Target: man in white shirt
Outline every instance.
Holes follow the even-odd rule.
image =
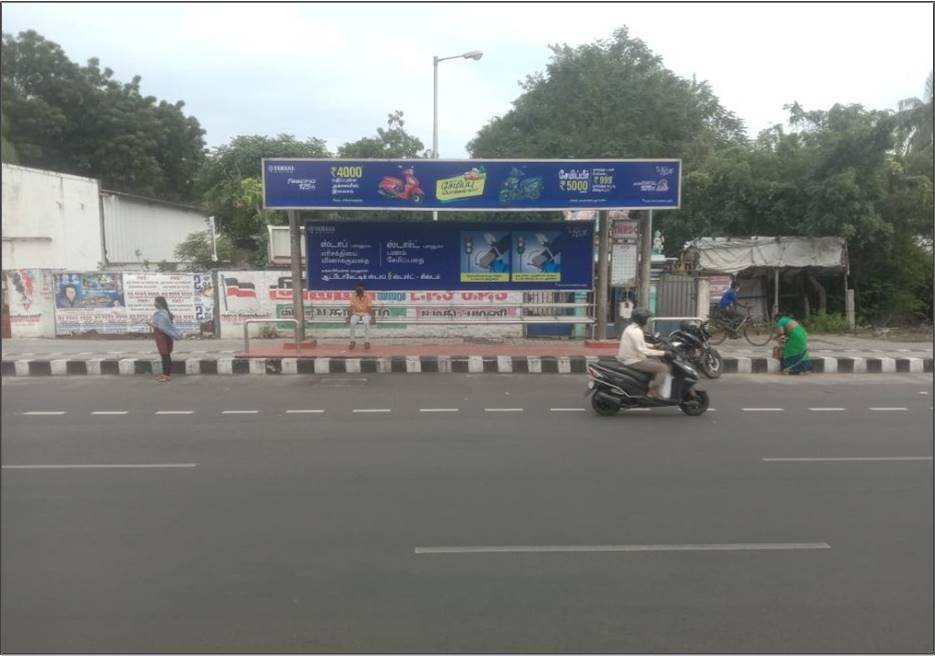
[[[631,322],[621,336],[617,357],[618,361],[630,368],[653,375],[647,396],[651,398],[659,398],[658,389],[663,384],[670,369],[668,365],[657,360],[651,360],[650,356],[661,357],[665,355],[665,351],[650,348],[646,345],[643,329],[652,314],[646,308],[637,308],[632,311]]]

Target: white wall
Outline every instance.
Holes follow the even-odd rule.
[[[104,192],[101,200],[104,224],[104,240],[108,264],[119,265],[133,264],[139,265],[147,260],[154,265],[162,261],[175,262],[174,249],[192,233],[207,231],[209,227],[206,214],[193,208],[162,203],[128,195]]]
[[[2,164],[2,256],[4,269],[51,269],[96,270],[103,261],[100,232],[99,186],[96,180],[7,164]]]

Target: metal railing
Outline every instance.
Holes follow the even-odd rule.
[[[276,324],[281,323],[291,323],[294,327],[294,336],[297,353],[300,348],[300,344],[298,331],[299,323],[297,319],[284,318],[279,319],[250,319],[244,322],[244,351],[249,352],[249,325],[253,324],[272,323]]]

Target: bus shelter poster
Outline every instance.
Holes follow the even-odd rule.
[[[306,226],[309,290],[348,290],[360,285],[372,290],[580,290],[591,289],[593,280],[593,225],[589,222],[489,223],[310,223]]]

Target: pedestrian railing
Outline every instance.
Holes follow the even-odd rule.
[[[557,303],[524,303],[504,305],[460,304],[380,304],[376,303],[372,306],[378,322],[386,324],[431,325],[510,325],[533,324],[594,324],[594,319],[589,310],[593,303]],[[345,321],[349,309],[346,303],[314,303],[306,308],[312,311],[313,316],[306,317],[306,321]],[[567,315],[561,314],[537,315],[525,314],[523,310],[544,308],[585,309],[585,313],[578,315]],[[431,311],[419,316],[392,316],[391,312],[395,309],[411,309],[425,308]],[[519,310],[515,316],[510,316],[513,309]]]

